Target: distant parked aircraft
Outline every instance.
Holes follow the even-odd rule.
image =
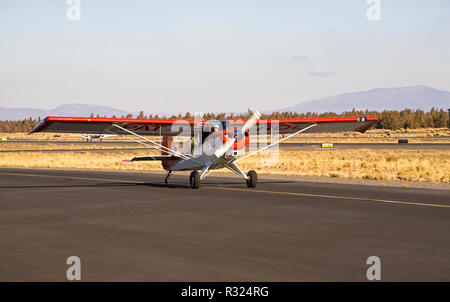
[[[111,137],[112,136],[117,136],[114,134],[82,134],[81,137],[86,139],[86,142],[92,142],[93,139],[99,139],[100,143],[101,142],[103,138]],[[75,136],[80,136],[78,135],[72,135]]]

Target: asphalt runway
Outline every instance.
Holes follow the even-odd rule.
[[[257,189],[248,189],[240,178],[209,176],[199,191],[188,188],[187,175],[173,175],[169,187],[163,184],[163,174],[66,170],[0,168],[0,281],[66,281],[66,258],[75,255],[81,258],[81,277],[83,281],[366,281],[367,259],[370,255],[381,258],[381,281],[450,281],[450,191],[308,182],[261,177]]]
[[[9,143],[18,144],[16,143],[29,144],[95,144],[99,143],[104,144],[124,144],[128,145],[137,144],[134,142],[126,139],[108,138],[103,139],[101,143],[97,138],[90,142],[88,142],[84,139],[80,139],[76,140],[72,139],[68,140],[61,138],[54,140],[41,140],[33,139],[33,136],[30,136],[30,139],[9,139],[5,141],[0,141],[0,145],[2,143],[8,144]],[[357,136],[353,137],[345,136],[323,136],[305,137],[305,140],[315,140],[318,144],[322,141],[333,139],[340,140],[344,139],[359,140],[372,139],[378,141],[382,143],[387,140],[391,140],[407,139],[412,140],[419,139],[423,141],[433,141],[448,140],[450,136],[446,135],[444,136],[421,137],[409,136],[401,136],[381,137],[377,136],[373,137],[369,136]],[[296,137],[300,139],[302,137]]]
[[[376,150],[396,149],[403,150],[450,150],[450,144],[444,143],[408,143],[404,144],[390,143],[333,143],[333,147],[330,149],[345,150],[365,149]],[[319,150],[323,149],[321,143],[281,143],[279,149],[286,151],[302,151]]]
[[[65,152],[85,152],[87,151],[92,152],[96,152],[100,153],[105,152],[109,153],[114,152],[135,151],[150,150],[154,151],[156,149],[152,148],[101,148],[97,149],[94,147],[90,147],[92,148],[74,149],[28,149],[0,150],[0,153],[13,153],[24,152],[29,153],[50,152],[56,153]]]
[[[66,141],[5,141],[0,143],[0,153],[15,152],[78,152],[83,151],[106,152],[126,151],[142,149],[153,149],[140,147],[136,148],[103,148],[106,146],[118,146],[122,145],[133,146],[141,146],[140,144],[133,142],[120,141],[98,142]],[[404,143],[400,144],[396,143],[333,143],[333,149],[342,150],[366,149],[377,150],[390,149],[413,150],[450,150],[450,143]],[[9,143],[22,144],[28,144],[45,145],[49,144],[65,146],[66,145],[76,145],[85,146],[85,148],[69,149],[52,149],[32,150],[24,148],[16,149],[5,149],[1,150],[1,144],[11,144]],[[307,151],[324,149],[321,143],[279,143],[279,149],[286,151]],[[257,145],[250,143],[249,147],[257,148]],[[93,149],[97,146],[102,146],[102,149]]]

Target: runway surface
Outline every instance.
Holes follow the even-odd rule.
[[[444,143],[408,143],[404,144],[392,143],[333,143],[333,147],[330,149],[345,150],[365,149],[378,150],[394,149],[409,150],[450,150],[450,144]],[[319,150],[323,149],[321,143],[280,143],[280,150],[291,151],[302,151]]]
[[[450,281],[450,191],[306,182],[261,177],[257,189],[248,189],[240,178],[209,176],[199,191],[188,188],[187,175],[174,175],[169,186],[164,185],[162,174],[140,173],[0,168],[0,281],[66,281],[66,258],[75,255],[81,258],[81,275],[83,281],[366,281],[367,259],[370,255],[381,257],[381,281]]]
[[[136,151],[149,150],[154,151],[154,148],[104,148],[98,149],[94,147],[90,147],[92,148],[74,149],[38,149],[36,150],[32,149],[28,149],[6,150],[0,150],[0,153],[15,153],[24,152],[29,153],[50,152],[56,153],[65,152],[87,152],[85,151],[92,152],[102,153],[106,152],[109,153],[113,152]]]
[[[92,142],[70,141],[6,141],[4,142],[0,142],[0,153],[31,152],[79,152],[83,151],[102,152],[118,152],[143,149],[151,149],[153,148],[134,147],[135,146],[141,146],[140,144],[133,142],[125,142],[121,141],[117,142],[112,141],[106,142]],[[413,150],[450,150],[450,143],[404,143],[400,144],[396,143],[333,143],[333,149],[342,150],[366,149],[377,150],[390,149]],[[24,148],[12,149],[5,149],[1,150],[1,144],[12,144],[10,143],[22,144],[48,145],[48,144],[65,146],[70,145],[84,146],[84,148],[70,149],[45,149],[37,150]],[[279,143],[279,149],[286,151],[307,151],[324,149],[321,143]],[[133,146],[133,147],[123,148],[103,148],[106,146],[122,146]],[[249,147],[258,148],[257,144],[250,143]],[[101,145],[102,149],[93,149],[96,147],[100,147]]]

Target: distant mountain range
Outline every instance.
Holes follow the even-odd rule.
[[[265,113],[274,112],[296,112],[300,113],[313,112],[321,113],[326,112],[334,112],[339,113],[345,111],[350,111],[354,108],[358,110],[364,110],[366,109],[378,111],[389,110],[402,110],[406,108],[417,110],[418,109],[428,111],[433,107],[440,109],[446,109],[450,108],[450,92],[425,86],[409,86],[411,87],[393,88],[379,88],[371,90],[358,92],[341,94],[300,103],[291,107],[277,109]],[[96,115],[111,117],[114,115],[119,117],[131,113],[110,107],[84,104],[65,104],[51,110],[46,110],[31,108],[0,108],[0,120],[22,120],[30,117],[34,118],[50,116],[88,116],[92,113]],[[148,112],[144,112],[149,115],[149,113],[162,115],[162,113]],[[135,112],[132,113],[134,117],[138,114]]]
[[[47,116],[79,116],[84,117],[88,116],[92,113],[96,115],[111,117],[114,115],[119,117],[122,115],[126,115],[130,113],[125,111],[124,111],[110,107],[84,104],[67,104],[56,107],[55,109],[47,110],[32,108],[0,108],[0,120],[20,120],[25,119],[30,117],[35,118],[39,117],[43,118]]]
[[[290,107],[277,109],[269,112],[296,112],[300,113],[313,112],[321,113],[326,112],[334,112],[339,113],[345,111],[350,111],[354,108],[357,110],[363,110],[367,109],[376,111],[391,110],[402,110],[406,108],[417,110],[418,109],[428,111],[433,107],[440,109],[446,109],[450,108],[450,92],[442,90],[438,90],[427,86],[410,86],[399,88],[379,88],[366,91],[342,94],[313,100],[301,103]]]

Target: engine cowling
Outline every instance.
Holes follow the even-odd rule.
[[[249,131],[247,131],[243,132],[242,130],[238,129],[230,129],[223,131],[222,136],[222,137],[224,145],[228,140],[229,140],[234,138],[235,140],[233,147],[234,150],[239,150],[245,148],[249,143],[249,136],[250,138]]]

